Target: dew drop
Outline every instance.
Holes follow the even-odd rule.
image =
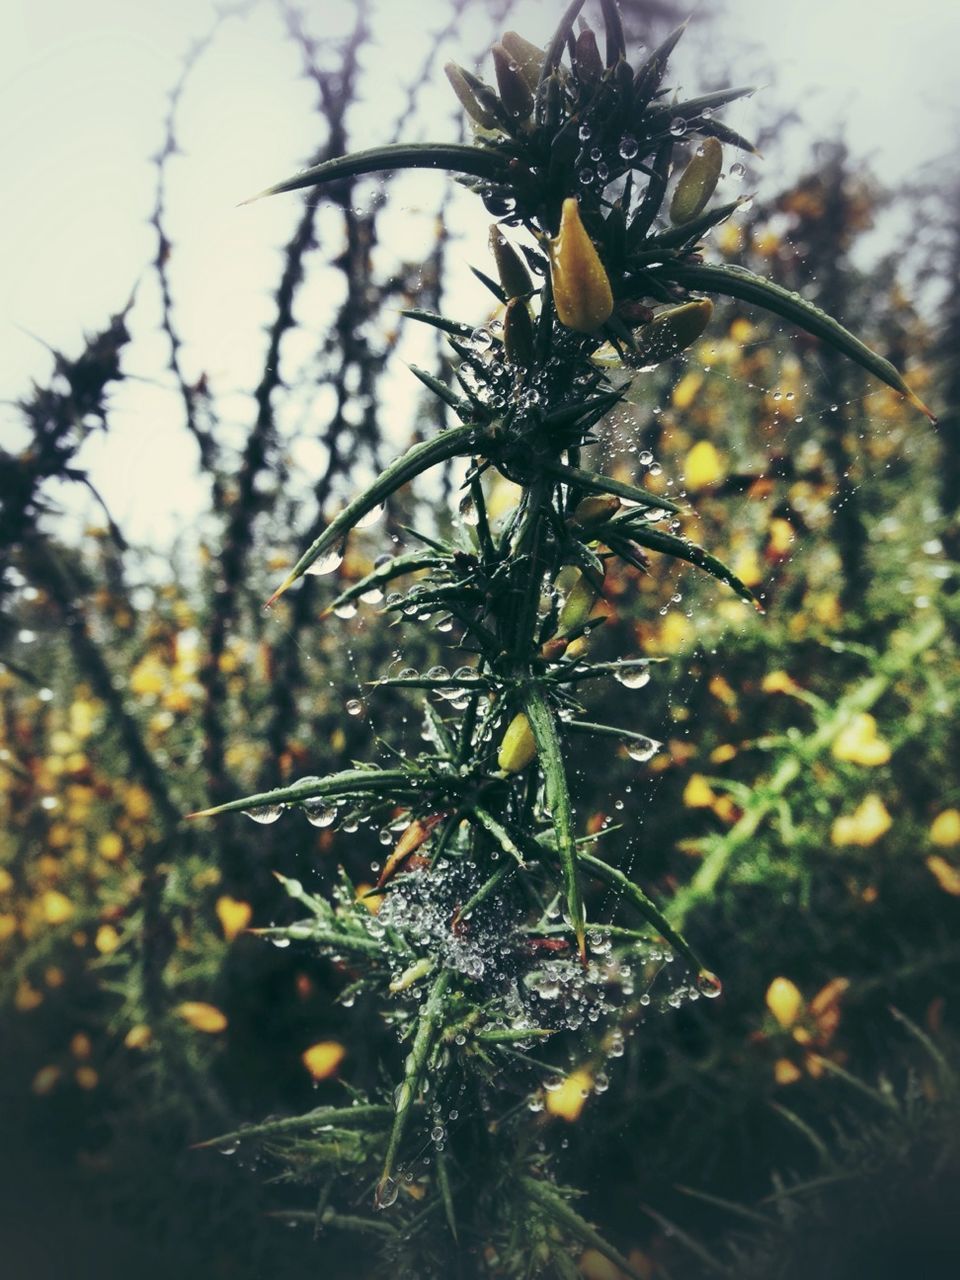
[[[320,576],[328,574],[336,570],[342,562],[342,556],[338,550],[334,549],[317,558],[309,567],[304,570],[305,575]]]
[[[271,824],[277,821],[281,815],[282,809],[282,805],[269,805],[243,811],[244,815],[256,822],[265,825]]]

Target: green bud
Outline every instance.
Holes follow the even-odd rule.
[[[591,29],[586,27],[577,35],[574,53],[574,64],[580,81],[584,84],[594,84],[600,80],[604,71],[604,65],[599,51],[594,33]]]
[[[620,508],[621,504],[620,499],[614,495],[591,495],[582,499],[574,510],[573,517],[574,521],[582,526],[606,522],[614,516]]]
[[[452,62],[448,62],[444,69],[450,84],[464,109],[474,122],[486,129],[494,129],[498,126],[495,117],[486,109],[482,106],[467,80],[463,69]]]
[[[527,368],[533,363],[534,345],[533,327],[527,303],[519,298],[512,298],[507,306],[504,319],[504,346],[507,359],[515,365]]]
[[[535,90],[539,82],[540,72],[545,55],[543,49],[531,43],[515,32],[509,31],[503,35],[501,43],[516,64],[531,90]]]
[[[566,597],[559,616],[558,626],[561,633],[568,633],[588,621],[600,594],[597,585],[581,571],[576,568],[562,571],[557,583],[562,587],[566,586]]]
[[[675,225],[689,222],[703,211],[715,190],[720,176],[723,160],[722,146],[715,137],[707,137],[683,172],[675,189],[669,211],[671,220]]]
[[[504,46],[498,43],[493,46],[492,52],[497,82],[502,103],[510,116],[518,120],[526,120],[532,112],[534,103],[533,93],[522,73],[519,65]]]
[[[507,299],[529,295],[533,290],[533,284],[528,269],[518,252],[504,237],[498,226],[494,224],[490,230],[489,243],[495,259],[500,282]]]

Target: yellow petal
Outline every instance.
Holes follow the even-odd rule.
[[[215,906],[216,913],[226,940],[231,941],[248,926],[252,917],[252,908],[250,904],[227,895],[223,895],[217,899]]]
[[[97,951],[104,955],[109,954],[116,950],[120,943],[120,934],[112,924],[103,924],[98,929],[95,937],[94,944]]]
[[[890,758],[891,750],[889,744],[878,735],[877,723],[873,716],[868,713],[860,713],[838,735],[832,746],[832,754],[836,759],[872,767],[887,763]]]
[[[590,1248],[581,1255],[578,1264],[578,1269],[584,1280],[622,1280],[623,1272],[603,1254],[598,1250]]]
[[[335,1074],[346,1053],[344,1046],[335,1041],[323,1041],[315,1044],[306,1049],[301,1056],[301,1060],[314,1080],[323,1080]]]
[[[151,1028],[144,1024],[136,1024],[129,1029],[124,1038],[124,1044],[126,1048],[134,1050],[146,1049],[152,1041],[153,1037]]]
[[[222,1011],[208,1003],[195,1001],[186,1001],[176,1007],[175,1012],[195,1030],[207,1034],[216,1034],[225,1030],[228,1025],[228,1020]]]
[[[767,1006],[780,1026],[785,1029],[793,1025],[802,1011],[804,1004],[803,996],[795,984],[788,978],[778,976],[772,981],[767,990],[765,1000]]]

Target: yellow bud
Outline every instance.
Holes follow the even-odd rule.
[[[554,301],[558,318],[567,327],[583,333],[592,333],[608,320],[613,310],[613,297],[609,279],[594,245],[582,223],[576,198],[571,197],[564,200],[559,234],[549,244]]]
[[[132,1050],[141,1050],[147,1048],[151,1043],[153,1038],[151,1028],[144,1024],[136,1024],[129,1029],[124,1038],[125,1047]]]
[[[252,908],[250,904],[227,895],[223,895],[217,899],[215,906],[217,916],[226,940],[231,941],[247,928],[252,916]]]
[[[507,727],[498,754],[498,767],[509,773],[520,772],[536,757],[537,749],[532,729],[526,715],[522,712],[517,714]]]
[[[661,311],[654,319],[633,333],[638,351],[630,355],[630,363],[642,366],[663,361],[674,356],[694,343],[704,332],[713,314],[713,303],[708,299],[700,299]]]
[[[580,570],[574,569],[567,575],[566,596],[560,612],[558,625],[561,633],[568,633],[580,626],[588,620],[599,596],[598,587]]]
[[[781,1028],[787,1029],[796,1021],[802,1011],[804,1004],[803,996],[797,987],[789,978],[777,977],[771,983],[766,993],[765,1000],[768,1008]]]
[[[74,906],[65,895],[55,890],[50,890],[43,894],[41,899],[44,918],[48,924],[57,925],[64,923],[71,918],[74,912]]]
[[[670,207],[670,219],[675,225],[688,222],[700,214],[715,191],[721,172],[723,159],[722,146],[716,138],[708,137],[702,143],[682,174],[675,190]]]

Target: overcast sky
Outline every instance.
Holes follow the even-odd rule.
[[[168,0],[162,6],[135,0],[0,0],[5,17],[0,45],[0,220],[0,398],[16,397],[49,371],[49,357],[25,330],[68,352],[122,304],[154,253],[149,217],[155,174],[149,159],[159,144],[166,98],[187,46],[208,30],[216,8],[210,0]],[[235,202],[297,168],[317,138],[310,87],[297,76],[297,57],[283,37],[274,6],[264,0],[247,17],[226,24],[189,85],[179,134],[187,155],[171,167],[170,218],[178,246],[176,282],[184,326],[221,378],[243,384],[243,370],[259,356],[267,297],[277,268],[276,250],[297,214],[295,196],[238,209]],[[855,150],[870,157],[880,177],[899,182],[956,139],[960,2],[954,0],[725,0],[723,24],[713,27],[718,45],[731,57],[735,82],[765,81],[774,69],[776,87],[732,108],[724,118],[747,134],[761,118],[765,101],[793,102],[803,117],[789,144],[798,165],[815,139],[843,131]],[[83,455],[121,516],[133,519],[133,537],[162,537],[156,488],[190,495],[192,461],[158,429],[170,402],[144,391],[128,435],[120,431],[110,449],[92,443]],[[421,31],[441,24],[446,7],[435,0],[379,0],[376,46],[366,62],[382,112],[397,101],[398,84],[419,64]],[[522,0],[512,24],[541,42],[560,8],[559,0]],[[305,6],[318,35],[351,18],[352,5],[314,0]],[[489,37],[479,4],[463,27],[461,57],[481,47]],[[446,97],[430,125],[438,138],[455,136]],[[355,123],[375,141],[378,110],[369,105]],[[679,63],[687,91],[696,91],[696,68]],[[430,176],[422,199],[431,200],[442,178]],[[13,433],[14,417],[0,413],[0,431]],[[150,284],[141,304],[149,331]],[[150,361],[148,336],[140,347],[140,359]]]

